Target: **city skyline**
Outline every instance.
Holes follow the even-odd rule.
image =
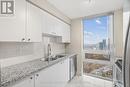
[[[107,39],[103,39],[102,42],[96,43],[98,44],[86,44],[84,45],[84,49],[88,49],[99,50],[107,50],[108,43],[107,45],[106,40]]]

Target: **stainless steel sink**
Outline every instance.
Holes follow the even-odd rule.
[[[45,61],[53,61],[58,59],[61,58],[65,57],[67,55],[54,55],[56,56],[51,56],[45,59]]]
[[[58,58],[62,58],[66,56],[67,55],[57,55],[54,57]]]
[[[58,58],[54,58],[52,57],[50,58],[46,58],[45,61],[53,61],[57,59]]]

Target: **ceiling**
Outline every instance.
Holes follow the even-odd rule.
[[[81,17],[93,15],[112,11],[119,9],[121,9],[123,6],[123,0],[47,0],[48,2],[54,6],[64,14],[70,18],[72,19]]]

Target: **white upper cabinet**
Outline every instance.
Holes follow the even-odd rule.
[[[41,24],[42,26],[41,18],[40,9],[26,1],[27,0],[15,0],[14,5],[15,3],[14,8],[14,15],[11,15],[7,16],[9,15],[3,16],[5,15],[1,16],[0,14],[0,41],[17,42],[41,42],[42,38],[42,31],[41,31],[42,29]]]
[[[42,24],[43,22],[42,26],[43,26],[42,28],[43,32],[42,30],[43,34],[47,35],[58,36],[59,36],[63,39],[60,40],[60,42],[65,43],[70,43],[70,25],[67,24],[63,22],[57,18],[51,15],[46,12],[43,11],[42,14]]]
[[[29,42],[41,42],[42,40],[42,14],[40,13],[42,13],[40,8],[37,7],[29,3],[27,3],[27,33],[26,40]]]
[[[52,19],[50,18],[52,18],[49,14],[44,11],[42,13],[42,30],[43,34],[47,34],[51,35],[52,33],[53,28],[54,30],[54,24]]]
[[[70,26],[57,18],[44,11],[30,3],[25,0],[17,0],[13,3],[15,3],[14,15],[10,15],[2,16],[0,14],[0,41],[17,42],[41,42],[42,40],[42,33],[45,34],[55,36],[59,36],[63,39],[59,42],[66,43],[70,43]]]
[[[44,22],[43,27],[43,34],[53,35],[56,36],[60,36],[59,30],[59,26],[58,23],[57,18],[56,18],[49,14],[43,11],[43,16],[42,14],[43,18],[43,24]]]
[[[63,23],[62,34],[62,43],[70,43],[70,25]]]
[[[0,41],[9,41],[18,42],[25,41],[25,34],[26,28],[25,30],[26,21],[25,23],[26,19],[26,1],[24,0],[15,0],[15,2],[14,15],[8,16],[9,15],[3,16],[0,15]]]
[[[60,19],[54,18],[55,22],[54,29],[56,30],[56,34],[59,36],[62,36],[62,30],[63,32],[62,27],[62,23],[61,22],[63,21],[58,20]]]

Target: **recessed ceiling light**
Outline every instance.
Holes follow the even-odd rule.
[[[82,8],[85,7],[85,8],[92,5],[92,0],[83,0],[80,4],[81,9]]]
[[[84,0],[84,3],[87,4],[91,3],[92,0]]]

